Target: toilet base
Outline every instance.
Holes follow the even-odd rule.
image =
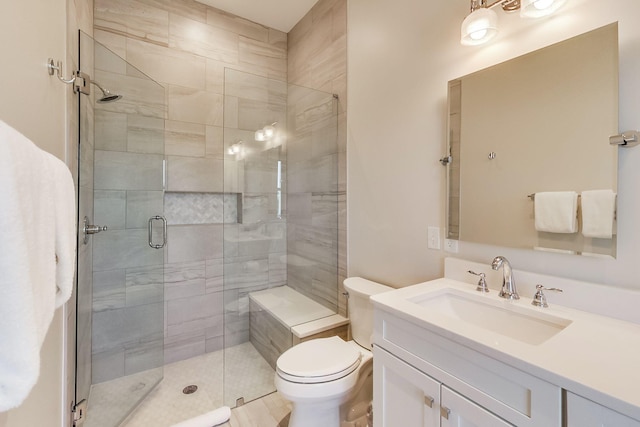
[[[317,427],[340,426],[340,413],[339,400],[319,403],[298,403],[294,405],[291,414],[288,427]]]

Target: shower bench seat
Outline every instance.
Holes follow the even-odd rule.
[[[310,339],[338,335],[347,341],[348,329],[348,319],[297,291],[287,286],[281,286],[270,289],[249,293],[250,309],[250,339],[253,345],[274,369],[278,357],[289,348],[299,343]]]

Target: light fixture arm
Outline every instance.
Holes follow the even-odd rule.
[[[486,0],[471,0],[471,12],[476,10],[482,8],[490,9],[499,5],[502,6],[502,10],[509,12],[517,10],[520,8],[521,2],[520,0],[497,0],[489,4]]]

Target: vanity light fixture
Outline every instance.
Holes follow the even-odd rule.
[[[273,123],[265,126],[261,129],[260,129],[255,132],[254,139],[261,142],[270,140],[274,137],[275,133],[275,125],[277,125],[277,121]]]
[[[505,12],[513,12],[520,9],[520,16],[528,18],[537,18],[552,14],[560,8],[567,0],[497,0],[492,3],[488,3],[488,0],[471,0],[471,12],[464,20],[461,27],[461,44],[466,45],[479,45],[487,42],[496,36],[498,32],[497,15],[493,8],[500,5]]]

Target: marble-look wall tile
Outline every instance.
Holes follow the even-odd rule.
[[[98,312],[94,312],[93,319],[93,353],[108,351],[118,348],[134,348],[136,344],[146,339],[162,337],[163,303],[152,304]]]
[[[176,85],[201,90],[205,90],[205,72],[206,60],[201,56],[175,49],[133,39],[127,39],[127,60],[135,65],[156,81],[166,84]]]
[[[167,191],[173,191],[204,192],[223,192],[223,161],[218,159],[208,158],[197,158],[173,156],[167,156]]]
[[[224,77],[225,69],[227,65],[223,62],[217,60],[206,58],[206,72],[205,76],[206,82],[206,90],[215,93],[220,94],[224,94]]]
[[[129,37],[144,40],[163,45],[167,45],[169,41],[169,12],[159,8],[149,7],[141,1],[135,0],[95,0],[94,7],[94,25],[96,29],[108,30],[113,33],[126,35]]]
[[[135,191],[131,190],[127,192],[127,199],[126,226],[128,229],[135,228],[146,228],[148,225],[148,220],[157,215],[162,215],[163,209],[163,191]]]
[[[95,150],[94,183],[96,189],[105,190],[162,190],[162,164],[164,157],[160,155],[129,153]]]
[[[94,312],[124,308],[126,305],[126,293],[125,270],[122,269],[94,272],[93,279],[93,310]]]
[[[96,109],[95,114],[95,148],[99,150],[118,151],[127,151],[127,118],[126,114],[109,112],[101,109]]]
[[[162,264],[163,258],[163,252],[149,247],[148,242],[148,233],[146,229],[129,229],[127,230],[109,230],[93,236],[93,259],[94,271],[100,271]]]
[[[159,8],[168,12],[174,14],[200,22],[206,23],[207,16],[207,12],[210,8],[204,4],[193,0],[141,0],[147,5],[152,7]]]
[[[317,227],[334,230],[338,230],[338,213],[339,215],[338,206],[338,194],[334,192],[332,193],[313,193],[312,200],[312,226]]]
[[[165,363],[172,363],[201,355],[205,353],[206,347],[205,336],[203,330],[198,330],[182,335],[178,335],[166,338],[164,350]]]
[[[256,40],[267,42],[269,41],[269,28],[256,23],[240,17],[236,15],[230,14],[220,10],[210,8],[207,12],[207,24]]]
[[[194,329],[204,329],[207,323],[206,319],[210,317],[219,315],[223,313],[223,292],[217,292],[190,297],[186,297],[168,301],[168,323],[169,327],[181,325],[187,323]]]
[[[346,219],[343,214],[346,209],[346,143],[347,137],[346,118],[346,16],[347,0],[320,0],[312,9],[288,34],[288,82],[296,85],[290,91],[288,125],[294,132],[287,142],[288,168],[288,261],[287,272],[288,284],[328,306],[338,304],[338,311],[346,313],[346,302],[343,298],[336,301],[336,286],[341,289],[346,272]],[[340,98],[330,104],[323,104],[321,96],[314,98],[305,87],[337,94]],[[337,126],[319,127],[330,115],[338,114]],[[337,286],[334,277],[339,279]]]
[[[99,105],[102,110],[129,114],[135,114],[148,117],[165,118],[166,113],[165,90],[163,86],[143,75],[139,73],[135,75],[125,75],[98,70],[96,69],[94,79],[100,82],[103,87],[108,89],[113,93],[122,95],[122,98],[116,102],[104,103]]]
[[[185,226],[172,226],[168,227],[168,237],[170,244],[168,247],[168,263],[174,263],[181,262],[202,261],[209,259],[221,258],[223,247],[222,235],[223,231],[222,225],[189,225]]]
[[[144,341],[132,348],[125,349],[124,362],[124,374],[129,375],[155,368],[160,367],[164,365],[164,341],[161,337]]]
[[[224,287],[224,272],[223,270],[224,262],[222,258],[218,258],[214,259],[210,259],[206,260],[206,293],[222,291]]]
[[[269,253],[269,285],[270,287],[286,285],[287,281],[287,256],[286,251],[282,253]]]
[[[272,45],[269,43],[256,40],[247,37],[239,36],[239,53],[238,57],[240,65],[250,67],[254,67],[261,70],[266,73],[267,77],[286,81],[287,77],[287,67],[286,65],[287,53],[286,49]]]
[[[165,148],[165,123],[163,119],[155,117],[147,117],[139,115],[131,114],[127,116],[127,151],[141,153],[164,154]]]
[[[223,140],[224,140],[223,133],[223,128],[219,126],[206,126],[205,142],[206,146],[206,157],[209,157],[217,159],[224,159]],[[225,116],[226,118],[226,111]]]
[[[221,28],[208,25],[179,16],[172,13],[169,28],[169,45],[171,48],[193,53],[197,55],[231,64],[238,64],[238,34]]]
[[[94,190],[94,212],[93,223],[108,227],[108,230],[124,229],[126,224],[126,191],[122,190]]]
[[[165,265],[165,300],[168,301],[188,297],[201,296],[205,294],[206,284],[206,269],[204,260],[196,262],[190,262],[169,264]]]
[[[193,123],[180,122],[168,120],[165,123],[165,154],[170,155],[196,157],[205,157],[206,152],[205,133],[206,129],[205,125]]]
[[[124,367],[125,363],[124,358],[124,349],[119,349],[110,351],[96,352],[92,354],[92,370],[91,374],[92,380],[92,384],[96,384],[107,381],[124,376]]]
[[[94,30],[94,39],[99,43],[120,57],[126,60],[127,54],[127,50],[126,46],[127,42],[127,37],[121,34],[113,32],[109,30],[103,30],[96,28]]]
[[[202,124],[217,126],[223,126],[223,96],[215,93],[180,86],[170,85],[168,88],[168,118],[171,120]]]
[[[268,258],[257,259],[253,257],[245,257],[240,256],[236,257],[225,257],[224,262],[225,290],[230,289],[248,288],[260,286],[267,286],[269,282],[269,263]]]
[[[126,303],[127,307],[141,306],[146,304],[162,302],[164,299],[164,269],[162,265],[156,265],[154,266],[130,268],[126,269]]]

